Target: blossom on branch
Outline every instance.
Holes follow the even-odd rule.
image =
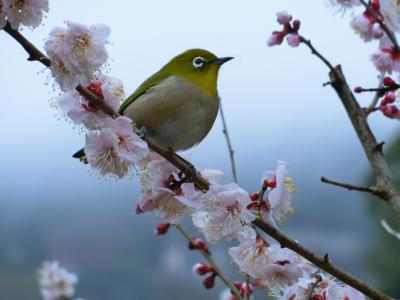
[[[49,8],[48,0],[0,0],[0,30],[5,26],[5,21],[8,21],[14,30],[18,30],[21,24],[34,28],[40,25],[42,21],[43,16],[45,12],[48,12]]]
[[[285,11],[281,11],[276,14],[277,18],[277,22],[282,25],[283,25],[283,29],[280,31],[273,31],[266,44],[271,47],[271,46],[280,45],[285,37],[287,37],[287,41],[289,46],[293,47],[297,47],[303,40],[302,36],[298,34],[300,27],[300,21],[295,19],[292,23],[292,16]]]
[[[76,124],[82,124],[89,129],[98,129],[104,126],[104,121],[107,117],[107,115],[97,108],[92,105],[89,100],[76,91],[70,91],[62,94],[58,99],[59,106],[63,113],[67,116]],[[87,87],[90,90],[103,99],[106,104],[116,111],[118,110],[121,102],[125,97],[125,95],[122,82],[118,79],[103,75],[96,80],[91,82]]]
[[[75,291],[74,285],[78,282],[78,277],[74,274],[69,272],[65,269],[61,267],[57,261],[46,261],[38,271],[38,279],[39,283],[40,291],[44,300],[56,300],[65,298],[70,299],[73,295]]]
[[[92,80],[99,74],[101,69],[109,58],[105,46],[108,42],[108,38],[110,34],[110,30],[108,26],[101,24],[92,25],[88,27],[79,23],[71,22],[67,22],[67,28],[56,27],[50,34],[48,39],[45,44],[45,49],[47,54],[52,62],[50,69],[54,78],[60,86],[61,90],[66,91],[74,89],[79,84],[87,85]]]
[[[148,155],[149,151],[147,144],[133,132],[132,122],[129,118],[123,117],[119,117],[114,120],[110,118],[105,120],[105,127],[99,131],[89,132],[86,136],[86,140],[85,151],[87,159],[92,168],[97,171],[102,175],[113,174],[120,178],[127,174],[129,167],[134,166],[140,166],[142,159]]]

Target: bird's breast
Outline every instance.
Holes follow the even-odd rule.
[[[175,76],[171,76],[152,87],[134,101],[124,110],[123,114],[133,119],[138,126],[145,126],[148,132],[156,141],[165,146],[177,150],[184,150],[192,147],[204,139],[210,130],[217,116],[219,105],[219,101],[218,96],[214,96],[200,88],[190,81],[180,77]]]

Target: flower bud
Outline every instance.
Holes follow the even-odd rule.
[[[138,201],[135,205],[135,213],[137,214],[141,214],[145,212],[140,206],[140,204]]]
[[[354,92],[357,93],[361,93],[362,91],[362,87],[361,86],[357,86],[354,88]]]
[[[254,201],[258,200],[259,194],[259,192],[255,192],[257,193],[250,194],[249,196],[252,201]]]
[[[194,237],[193,236],[192,241],[189,242],[189,249],[194,250],[203,250],[207,252],[209,252],[208,246],[205,241],[204,241],[201,239]]]
[[[281,44],[283,40],[286,35],[286,32],[284,31],[274,31],[271,35],[267,42],[267,45],[271,47],[272,46],[273,46]]]
[[[203,280],[203,284],[206,289],[210,289],[214,287],[215,283],[215,281],[216,273],[214,273],[208,276]]]
[[[382,29],[382,28],[379,23],[375,23],[372,28],[372,34],[375,39],[379,39],[383,36],[384,32]]]
[[[372,0],[371,2],[371,6],[374,11],[379,13],[380,11],[380,4],[379,0]]]
[[[299,34],[295,33],[289,33],[287,37],[287,41],[289,45],[289,46],[294,47],[298,47],[300,44],[302,40],[302,38]]]
[[[170,227],[170,224],[168,223],[162,223],[158,225],[157,226],[155,232],[156,235],[163,235],[167,233]]]
[[[395,85],[396,83],[391,77],[387,76],[385,78],[384,76],[383,82],[384,86],[390,87],[391,86]]]
[[[277,13],[277,19],[278,23],[279,23],[283,25],[289,25],[290,21],[292,20],[292,16],[287,13],[289,12],[285,11],[282,11]]]
[[[195,264],[192,270],[193,273],[200,275],[204,275],[211,272],[214,272],[214,267],[212,265],[203,263],[198,263],[196,264]]]
[[[249,296],[253,294],[254,290],[254,287],[250,284],[245,283],[247,282],[243,282],[239,288],[240,293],[244,298],[244,294],[245,295]]]
[[[293,30],[297,32],[300,28],[301,23],[300,20],[296,20],[298,19],[294,20],[292,24],[293,24]]]
[[[264,181],[264,185],[267,187],[275,188],[277,184],[276,178],[275,177],[272,179],[266,178]]]
[[[388,91],[385,95],[384,99],[381,101],[381,105],[384,105],[392,103],[396,100],[396,96],[394,92],[392,91]]]

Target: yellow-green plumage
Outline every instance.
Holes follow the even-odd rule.
[[[121,106],[120,113],[133,119],[137,126],[144,126],[148,134],[161,144],[174,150],[181,150],[190,148],[203,140],[210,130],[217,116],[219,105],[219,99],[217,91],[217,78],[220,65],[231,58],[219,59],[213,54],[203,49],[191,49],[174,58],[159,71],[146,80]],[[194,67],[195,58],[201,58],[205,62],[203,67]]]

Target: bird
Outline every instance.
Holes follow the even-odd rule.
[[[120,106],[119,113],[124,116],[131,118],[137,127],[144,129],[146,135],[148,135],[159,144],[173,151],[180,151],[189,149],[198,144],[205,138],[212,128],[218,113],[220,100],[217,89],[217,81],[220,67],[234,57],[218,57],[206,49],[189,49],[173,58],[159,70],[142,83]],[[83,149],[72,156],[83,159],[85,155]]]

